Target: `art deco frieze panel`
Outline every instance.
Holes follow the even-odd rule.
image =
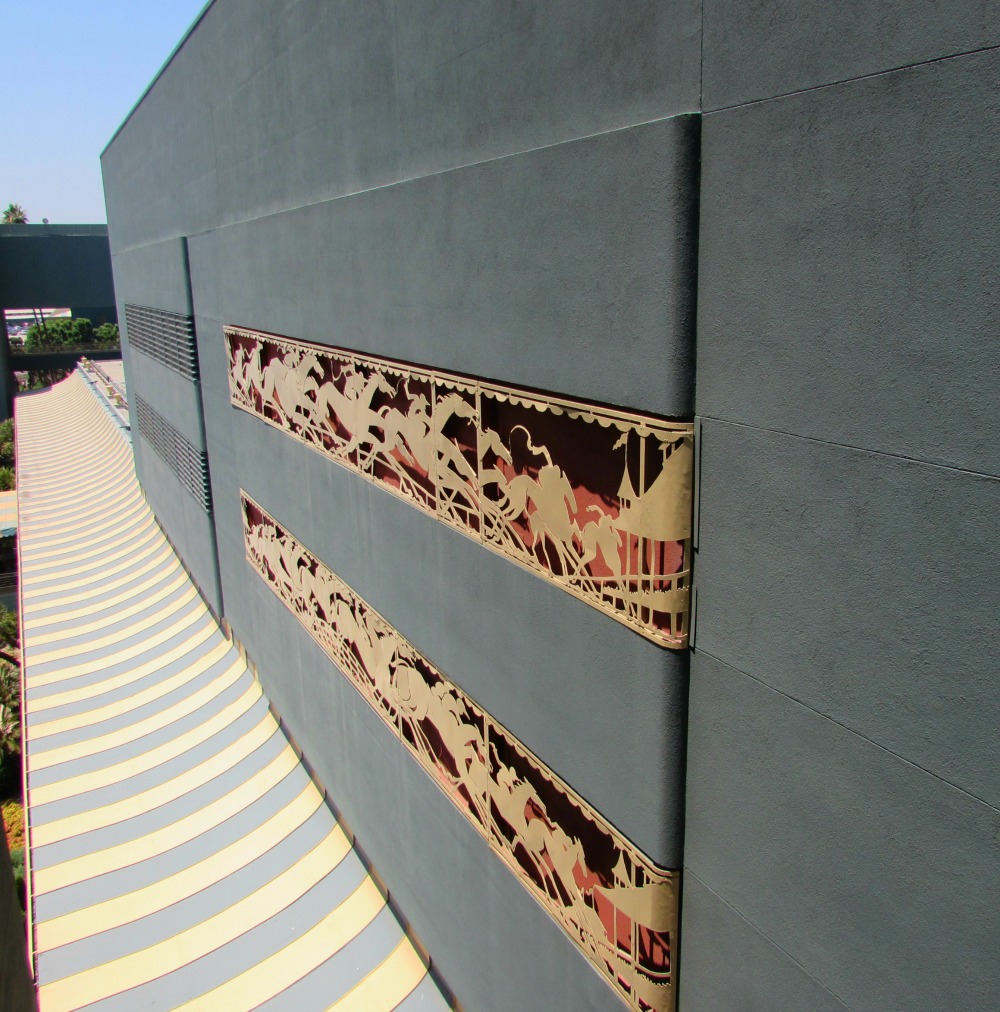
[[[561,926],[630,1006],[644,1012],[673,1009],[671,962],[676,933],[678,873],[659,868],[607,822],[521,742],[483,710],[244,492],[243,513],[246,554],[251,566],[310,633],[358,691],[536,899]]]
[[[659,643],[676,649],[687,644],[689,593],[693,426],[425,369],[238,328],[225,327],[232,403],[301,441]]]

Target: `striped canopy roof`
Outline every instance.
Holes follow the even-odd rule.
[[[31,929],[42,1012],[83,1008],[129,1011],[150,1008],[250,1009],[433,1010],[448,1008],[427,969],[283,735],[260,688],[234,644],[224,636],[158,526],[137,484],[128,437],[79,373],[50,390],[17,398],[16,411],[30,858]]]

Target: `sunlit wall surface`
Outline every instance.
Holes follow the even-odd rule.
[[[568,3],[448,5],[215,0],[102,156],[120,318],[126,305],[191,321],[197,368],[177,367],[175,335],[125,348],[130,387],[205,460],[212,500],[208,511],[138,428],[137,467],[151,505],[204,591],[256,662],[264,685],[450,986],[468,1008],[607,1008],[643,1000],[625,968],[613,981],[505,865],[248,561],[241,492],[330,572],[658,868],[681,873],[681,937],[672,929],[669,959],[644,944],[639,920],[603,922],[614,973],[643,949],[683,1009],[953,1008],[1000,999],[1000,977],[988,943],[1000,920],[981,883],[994,878],[995,767],[989,621],[997,556],[995,325],[990,271],[997,251],[992,176],[999,141],[990,126],[1000,20],[961,0],[872,14],[865,6]],[[621,554],[621,496],[641,495],[640,452],[607,441],[606,452],[632,454],[605,501],[581,480],[591,458],[557,442],[558,425],[508,421],[500,451],[467,417],[431,434],[440,375],[459,384],[693,426],[692,526],[687,536],[694,590],[680,650],[620,619],[633,588],[626,580],[609,613],[559,585],[575,578],[656,574],[651,553]],[[419,464],[417,446],[463,458],[513,533],[504,554],[420,504],[438,464]],[[282,343],[281,368],[264,374],[274,355],[238,363],[260,387],[241,404],[228,329]],[[301,435],[322,401],[334,458]],[[363,364],[356,374],[296,357],[317,346]],[[536,805],[523,831],[545,841],[560,821]],[[381,390],[372,360],[396,370]],[[669,527],[643,521],[637,543]]]

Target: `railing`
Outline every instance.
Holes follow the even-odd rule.
[[[77,364],[77,369],[84,377],[96,395],[104,404],[124,432],[131,434],[130,417],[125,389],[106,372],[90,359],[84,357]]]
[[[85,369],[89,369],[105,386],[107,395],[112,398],[117,406],[127,408],[128,404],[125,390],[100,367],[95,361],[84,360],[83,364]]]

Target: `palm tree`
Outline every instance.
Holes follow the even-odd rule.
[[[25,210],[18,204],[10,203],[3,213],[2,222],[5,224],[25,224],[29,222]]]

